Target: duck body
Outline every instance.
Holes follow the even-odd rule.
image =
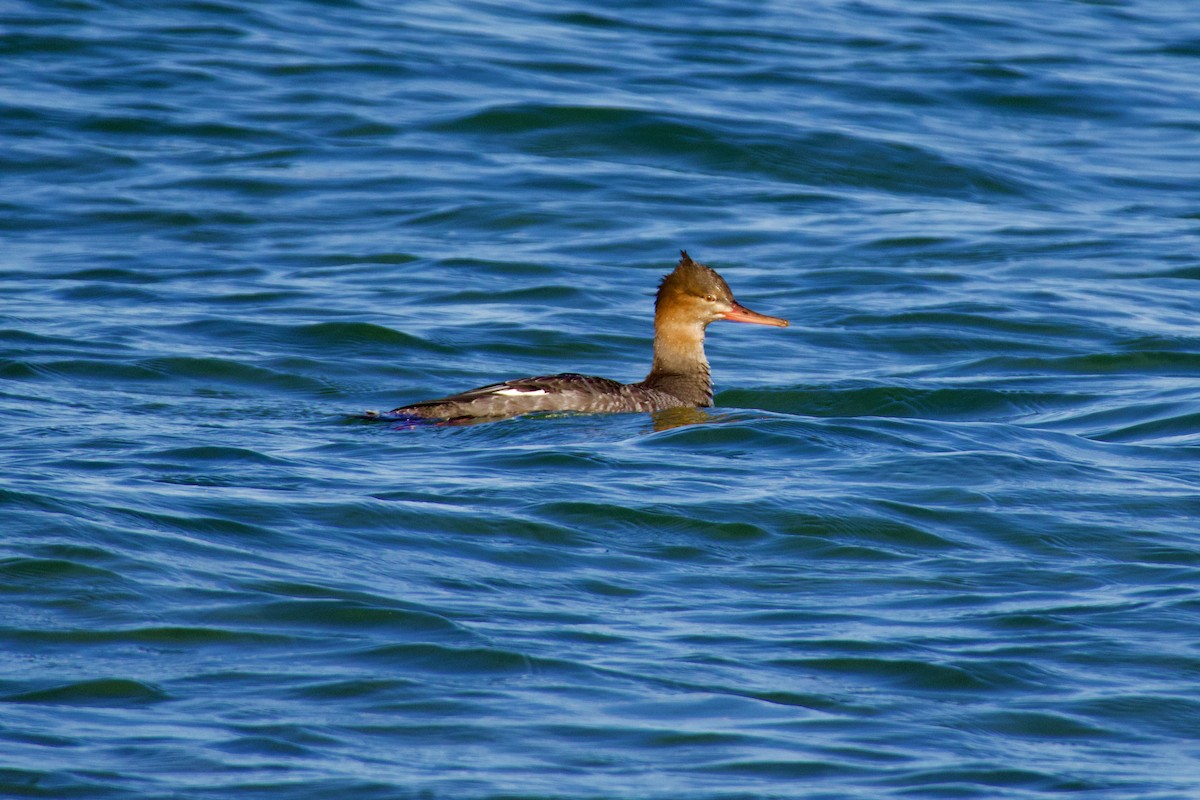
[[[489,385],[448,397],[411,404],[388,412],[389,416],[434,419],[453,419],[487,417],[505,417],[538,412],[570,412],[593,413],[646,412],[682,407],[711,405],[711,393],[705,402],[688,402],[678,396],[642,383],[628,384],[605,378],[574,373],[562,373],[554,375],[525,378]]]
[[[484,418],[501,418],[536,412],[574,412],[591,413],[650,412],[676,408],[711,406],[713,397],[709,365],[702,350],[706,325],[720,319],[781,327],[787,327],[788,321],[754,312],[737,303],[726,283],[715,270],[693,261],[684,250],[675,270],[663,278],[656,295],[654,356],[650,372],[642,382],[627,384],[606,378],[570,373],[517,379],[492,384],[447,397],[412,403],[372,417],[387,419],[460,421]]]

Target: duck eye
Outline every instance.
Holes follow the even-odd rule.
[[[716,296],[712,294],[709,294],[704,297],[706,301],[711,303],[716,302]]]

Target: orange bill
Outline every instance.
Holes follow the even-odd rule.
[[[758,313],[734,302],[732,309],[724,314],[723,318],[730,321],[784,327],[790,325],[787,320]]]

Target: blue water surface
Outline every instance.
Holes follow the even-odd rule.
[[[0,797],[136,800],[495,798],[1056,798],[1176,800],[1200,794],[1200,14],[1190,1],[1017,2],[502,2],[8,0],[0,15]],[[790,329],[715,324],[708,333],[717,407],[688,415],[556,415],[406,430],[354,416],[507,378],[572,370],[637,381],[649,367],[653,288],[683,249],[721,271],[746,306],[792,320]]]

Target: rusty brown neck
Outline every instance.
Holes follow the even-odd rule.
[[[704,353],[704,326],[695,320],[668,313],[656,315],[655,326],[654,355],[650,372],[642,384],[648,388],[666,392],[693,406],[712,406],[712,389],[709,366]]]

